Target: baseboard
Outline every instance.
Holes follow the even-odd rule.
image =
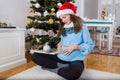
[[[2,72],[6,70],[8,70],[15,67],[19,66],[26,63],[28,61],[25,59],[20,59],[22,60],[17,60],[13,62],[8,63],[1,66],[0,67],[0,72]]]

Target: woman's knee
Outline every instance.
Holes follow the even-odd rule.
[[[72,69],[69,67],[63,67],[65,68],[61,68],[58,70],[58,74],[63,77],[69,80],[74,80],[78,79],[81,75],[81,72],[78,70]]]
[[[78,79],[81,75],[84,69],[84,68],[83,64],[82,64],[78,62],[72,62],[74,63],[70,63],[68,67],[64,67],[59,69],[58,72],[59,75],[69,80],[74,80]]]
[[[84,69],[84,64],[79,61],[75,61],[75,62],[70,63],[70,66],[71,70],[76,71],[80,71],[82,74],[82,72]]]

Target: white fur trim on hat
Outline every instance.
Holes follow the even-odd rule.
[[[69,14],[74,14],[73,10],[69,9],[65,9],[63,10],[59,10],[56,14],[57,17],[60,17],[60,15]]]

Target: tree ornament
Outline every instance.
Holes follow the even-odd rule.
[[[32,20],[31,19],[27,19],[27,24],[31,24],[32,22]]]
[[[55,9],[53,8],[51,8],[51,12],[50,15],[55,15]]]
[[[51,12],[54,12],[56,10],[53,8],[52,7]]]
[[[48,16],[48,11],[46,10],[45,9],[44,16],[44,18],[47,14]]]
[[[36,8],[39,8],[40,6],[39,2],[38,4],[37,2],[35,5]]]
[[[56,4],[60,7],[61,5],[62,7],[62,3],[59,2],[59,3]]]
[[[49,24],[53,24],[54,21],[51,17],[48,21]]]
[[[31,7],[29,12],[31,13],[35,13],[35,12]]]
[[[48,35],[52,37],[53,36],[56,34],[52,31],[54,30],[49,30],[48,33]]]
[[[52,49],[51,48],[48,44],[48,42],[44,44],[46,45],[43,46],[43,51],[48,52]]]
[[[55,12],[51,12],[50,15],[55,15]]]
[[[35,31],[35,28],[31,27],[33,28],[30,28],[30,31],[33,32]]]

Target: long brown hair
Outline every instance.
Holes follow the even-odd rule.
[[[70,15],[70,19],[73,23],[73,25],[75,33],[79,32],[82,28],[83,20],[78,16],[72,14],[68,14]],[[64,30],[64,24],[60,19],[59,22],[60,20],[59,28],[58,37],[62,36],[60,35],[66,36],[66,34]]]

